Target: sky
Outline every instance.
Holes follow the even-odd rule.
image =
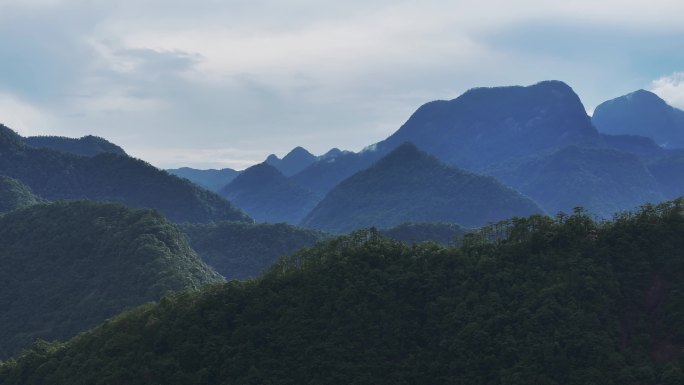
[[[130,154],[160,167],[241,168],[263,161],[270,152],[282,156],[297,145],[319,155],[334,147],[356,151],[385,138],[398,129],[421,104],[438,99],[453,99],[470,88],[484,86],[527,85],[550,79],[564,80],[579,94],[589,114],[599,103],[642,88],[652,90],[676,107],[684,108],[684,2],[677,0],[470,1],[452,0],[340,0],[0,0],[0,121],[23,135],[101,136],[123,147]]]

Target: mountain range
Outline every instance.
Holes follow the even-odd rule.
[[[569,86],[559,81],[547,81],[528,86],[481,88],[473,89],[450,101],[433,101],[421,106],[397,132],[357,153],[334,149],[319,158],[298,146],[281,160],[273,154],[265,162],[280,169],[281,173],[271,172],[240,187],[224,187],[223,194],[259,221],[298,223],[299,219],[318,215],[310,209],[324,202],[337,187],[360,172],[369,169],[403,143],[408,142],[448,164],[478,174],[492,176],[530,198],[547,213],[568,212],[580,205],[599,217],[610,218],[614,212],[632,209],[644,203],[674,198],[684,193],[684,184],[678,175],[684,172],[684,149],[672,148],[680,129],[677,125],[682,111],[669,106],[653,93],[640,91],[601,104],[590,119],[579,98]],[[367,198],[365,191],[345,190],[346,199],[361,201]],[[421,216],[405,212],[407,221],[422,221]],[[656,131],[668,138],[670,145],[661,147],[664,139],[653,135]],[[631,121],[631,126],[622,129],[621,119]],[[408,172],[406,178],[420,178]],[[358,224],[375,222],[359,219]],[[660,116],[661,120],[649,118],[654,114]],[[316,225],[306,220],[303,225]],[[281,212],[297,212],[285,216]]]
[[[23,138],[7,127],[0,124],[0,174],[16,179],[29,186],[36,195],[49,200],[70,199],[89,199],[121,202],[131,207],[158,209],[174,222],[210,222],[224,220],[251,220],[247,216],[217,194],[199,187],[185,180],[158,169],[143,161],[116,153],[102,152],[92,156],[84,156],[51,148],[37,148],[26,145]]]
[[[477,226],[515,216],[524,216],[543,212],[534,202],[500,183],[493,178],[474,174],[448,165],[417,149],[413,144],[405,143],[369,168],[354,175],[338,185],[318,204],[302,222],[303,226],[318,228],[333,232],[346,232],[365,227],[391,227],[408,221],[427,222],[453,222],[470,227]]]

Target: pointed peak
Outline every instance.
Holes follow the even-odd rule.
[[[275,154],[271,154],[266,158],[265,163],[267,163],[273,165],[274,165],[281,161],[281,159],[277,156]]]

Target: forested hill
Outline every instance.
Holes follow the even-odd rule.
[[[379,237],[375,232],[360,232],[324,243],[281,260],[262,279],[211,286],[200,292],[178,294],[128,312],[64,344],[42,344],[0,367],[0,382],[4,385],[27,384],[301,384],[607,384],[683,384],[684,308],[684,202],[680,200],[617,217],[613,222],[597,223],[581,212],[556,219],[538,216],[501,223],[466,238],[458,248],[444,248],[431,243],[409,246]]]
[[[475,174],[447,165],[435,158],[417,149],[413,144],[405,143],[364,171],[358,172],[335,187],[302,221],[303,226],[335,232],[346,232],[365,227],[392,227],[408,221],[446,221],[468,226],[477,226],[514,216],[522,216],[543,212],[534,202],[500,183],[493,178]]]
[[[95,325],[127,308],[159,299],[170,290],[196,289],[208,283],[222,281],[219,275],[203,263],[174,226],[155,210],[132,210],[120,204],[73,201],[36,205],[8,213],[0,218],[0,310],[0,359],[4,359],[32,343],[36,338],[51,339],[65,339]]]
[[[55,150],[71,153],[84,156],[93,156],[102,153],[112,153],[122,155],[126,155],[125,151],[117,145],[110,142],[103,138],[89,135],[79,138],[72,138],[57,136],[36,136],[24,138],[24,141],[28,146],[36,148],[49,148]]]
[[[82,156],[46,148],[33,148],[23,143],[23,138],[7,127],[0,125],[0,173],[21,181],[32,189],[34,193],[49,200],[70,199],[82,199],[103,200],[120,202],[132,207],[158,209],[174,222],[211,222],[223,220],[250,220],[247,216],[217,194],[199,187],[188,181],[162,171],[143,161],[119,154],[103,153],[90,157]]]
[[[0,214],[16,209],[25,207],[40,203],[44,203],[46,201],[34,194],[33,194],[30,188],[19,181],[5,176],[0,175]]]

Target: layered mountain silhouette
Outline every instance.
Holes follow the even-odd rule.
[[[319,160],[292,178],[300,184],[319,194],[324,194],[340,182],[355,173],[366,168],[404,142],[408,142],[450,164],[472,171],[483,171],[518,158],[539,154],[547,154],[568,145],[601,146],[603,142],[599,134],[593,126],[579,98],[569,86],[559,81],[546,81],[527,87],[517,86],[473,89],[450,101],[433,101],[421,106],[399,130],[384,140],[359,153],[347,153],[332,158]]]
[[[229,168],[219,169],[196,169],[188,167],[181,167],[183,168],[171,169],[167,169],[166,171],[172,174],[189,180],[209,190],[217,193],[234,179],[240,172]]]
[[[0,173],[18,180],[30,187],[34,193],[49,200],[68,199],[82,199],[103,200],[120,202],[132,207],[158,209],[174,222],[210,222],[224,220],[250,220],[247,216],[217,194],[199,187],[188,181],[169,174],[154,167],[143,161],[123,155],[105,152],[91,157],[81,156],[48,148],[35,148],[25,145],[23,138],[7,127],[0,125]]]
[[[662,99],[652,92],[644,90],[640,90],[605,102],[597,106],[592,117],[592,121],[599,131],[609,134],[624,134],[645,136],[653,139],[658,145],[668,148],[684,148],[684,111],[671,107]]]
[[[289,177],[301,171],[316,161],[318,158],[302,147],[296,147],[281,159],[273,154],[269,155],[264,162],[276,168],[284,175]]]
[[[346,232],[365,227],[391,227],[408,221],[419,222],[452,222],[467,226],[477,226],[515,216],[522,216],[543,212],[534,202],[491,178],[475,174],[450,166],[419,150],[413,144],[405,143],[369,168],[350,177],[333,189],[302,222],[303,226],[312,227],[334,232]]]
[[[45,200],[35,195],[28,186],[15,179],[0,175],[0,214],[2,214],[17,209],[22,208],[41,203],[46,203]]]
[[[316,194],[298,185],[286,177],[274,167],[266,163],[260,163],[245,170],[229,184],[221,190],[221,194],[231,201],[254,219],[261,222],[284,222],[296,224],[313,208],[320,199]]]
[[[607,218],[620,211],[635,208],[647,202],[661,202],[664,198],[652,174],[636,155],[609,149],[592,149],[569,146],[545,157],[525,162],[511,169],[500,169],[495,175],[501,180],[534,200],[550,215],[562,211],[567,213],[580,206],[594,214]]]
[[[108,141],[103,138],[89,135],[77,139],[58,136],[36,136],[24,138],[24,141],[28,146],[36,148],[46,148],[75,154],[85,156],[93,156],[102,153],[112,153],[122,155],[126,155],[125,151],[119,146]]]
[[[134,210],[119,204],[73,201],[37,205],[13,211],[0,217],[0,281],[3,285],[0,294],[0,359],[5,359],[39,338],[48,340],[68,338],[107,319],[127,308],[159,299],[170,291],[198,288],[206,284],[223,280],[217,273],[202,263],[173,224],[153,210]]]

